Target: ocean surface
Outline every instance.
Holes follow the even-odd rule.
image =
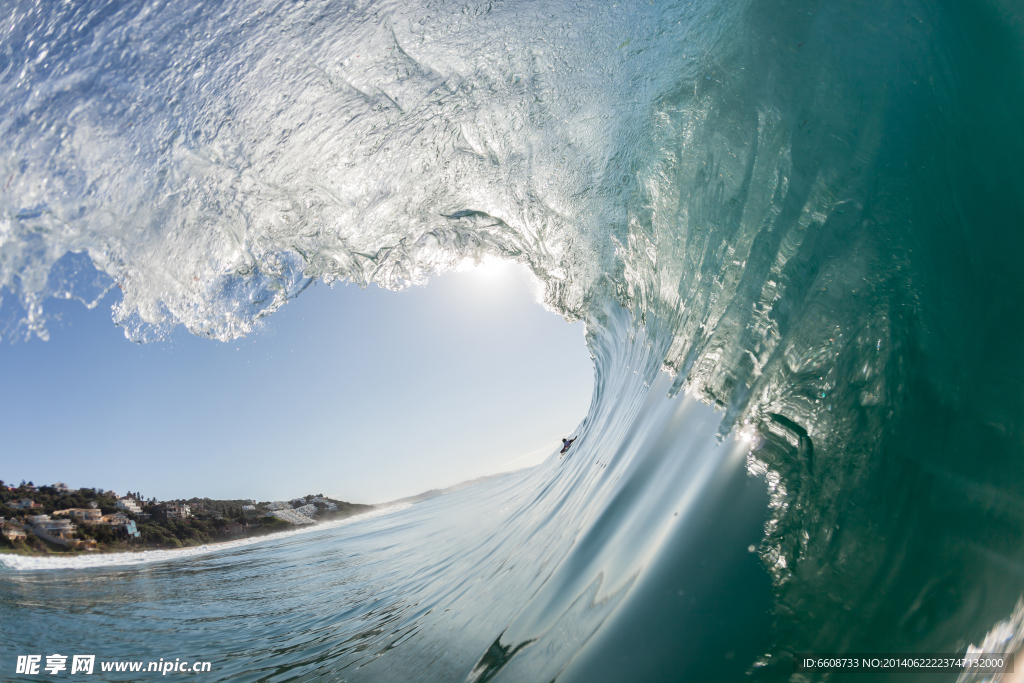
[[[369,520],[192,556],[81,569],[4,569],[0,574],[0,666],[8,677],[17,653],[43,652],[57,633],[68,651],[113,659],[176,657],[212,662],[206,681],[504,681],[827,680],[819,674],[792,674],[797,652],[962,652],[971,644],[1016,651],[1024,633],[1024,422],[1024,7],[1009,0],[761,0],[662,2],[223,1],[33,1],[0,3],[0,277],[4,338],[46,336],[48,297],[78,299],[89,306],[116,285],[122,294],[114,319],[137,341],[159,338],[177,324],[210,339],[235,339],[318,279],[403,288],[467,260],[493,255],[523,263],[542,281],[547,308],[585,323],[596,370],[592,405],[567,458]]]

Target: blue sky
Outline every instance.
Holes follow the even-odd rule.
[[[4,434],[0,478],[8,482],[54,483],[138,492],[161,499],[197,496],[275,500],[316,492],[356,502],[381,502],[481,476],[535,464],[556,449],[584,417],[590,401],[594,373],[580,323],[570,324],[538,305],[525,267],[487,260],[481,268],[434,277],[428,285],[395,293],[370,287],[315,285],[268,318],[249,337],[227,344],[191,336],[180,327],[167,341],[141,345],[128,341],[110,319],[111,296],[91,311],[76,302],[53,301],[49,310],[62,318],[50,325],[50,340],[0,344],[0,429]]]

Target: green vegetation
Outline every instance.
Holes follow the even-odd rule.
[[[261,503],[256,510],[243,510],[252,503],[246,500],[214,500],[206,498],[158,502],[154,499],[142,502],[142,515],[116,508],[117,499],[112,492],[95,489],[81,489],[63,492],[49,486],[35,487],[30,482],[11,488],[0,481],[0,517],[23,526],[28,516],[44,514],[51,515],[56,511],[72,508],[97,508],[105,515],[121,512],[136,523],[140,538],[131,537],[121,528],[103,524],[75,523],[77,538],[96,540],[98,551],[117,552],[159,548],[182,548],[268,534],[294,528],[292,524],[275,517],[267,517],[265,507],[269,503]],[[28,532],[26,541],[12,541],[0,535],[0,552],[14,552],[24,554],[77,554],[82,552],[44,541]],[[325,499],[314,502],[318,521],[340,519],[371,510],[372,506]],[[191,514],[184,518],[167,518],[167,506],[188,505]],[[40,506],[29,509],[16,509],[17,502],[27,497]],[[328,502],[336,506],[336,511],[328,511]],[[314,499],[310,495],[301,502]]]

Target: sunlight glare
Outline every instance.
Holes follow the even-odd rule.
[[[464,259],[454,268],[454,272],[470,274],[478,278],[481,285],[505,287],[525,286],[530,292],[534,300],[546,309],[550,310],[544,302],[544,288],[542,283],[531,270],[521,263],[491,255],[487,255],[478,260],[471,258]]]
[[[471,258],[464,259],[456,266],[455,271],[460,273],[467,272],[471,272],[482,277],[489,279],[493,279],[509,273],[516,264],[492,255],[486,255],[482,259],[478,260]]]

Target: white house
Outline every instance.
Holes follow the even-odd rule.
[[[53,519],[48,515],[28,516],[27,521],[35,535],[53,543],[66,546],[74,540],[75,527],[70,519]]]
[[[165,506],[165,514],[167,519],[184,519],[191,516],[190,506],[182,504],[184,505],[169,505]]]
[[[142,510],[141,506],[134,499],[127,497],[117,499],[116,506],[117,508],[129,511],[136,515],[141,514]]]

